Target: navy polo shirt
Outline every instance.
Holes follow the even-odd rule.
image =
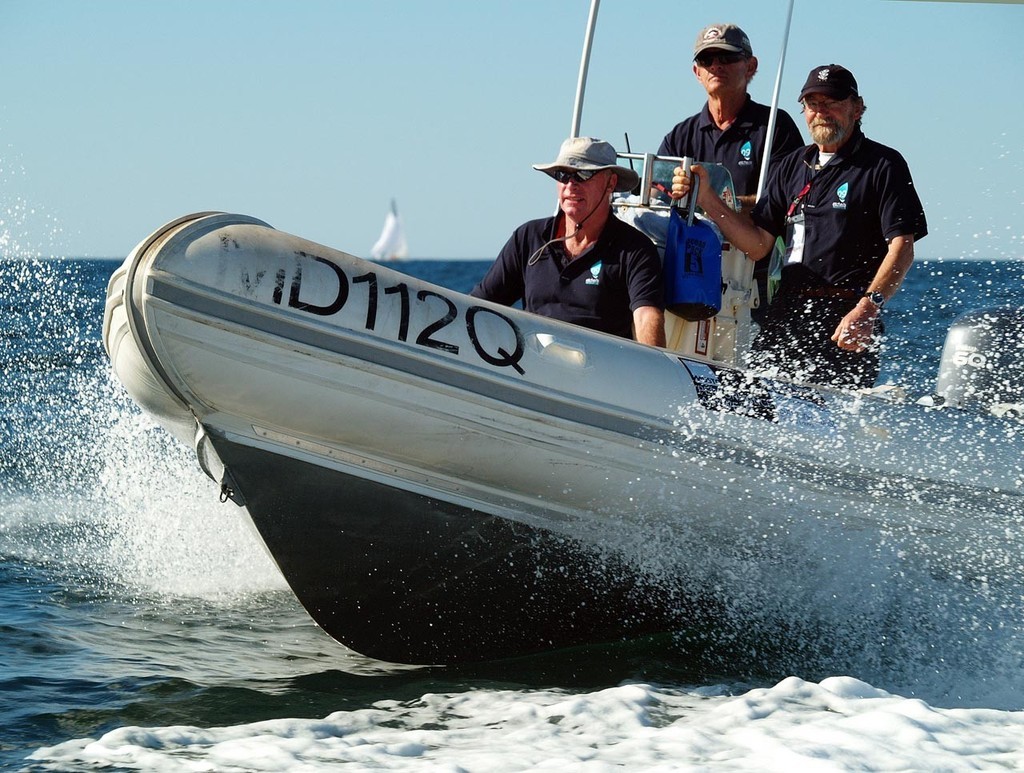
[[[556,217],[529,221],[516,229],[483,279],[471,292],[472,296],[511,306],[521,300],[527,311],[628,338],[632,337],[633,310],[645,306],[664,307],[664,293],[660,258],[652,241],[639,231],[609,213],[609,218],[597,242],[591,250],[574,260],[569,260],[561,241],[544,247],[533,264],[529,265],[530,258],[556,234]]]
[[[757,194],[757,185],[766,142],[770,107],[754,102],[748,94],[747,100],[734,122],[722,132],[713,121],[707,103],[701,112],[676,125],[663,139],[657,154],[683,157],[688,156],[698,161],[718,163],[724,165],[732,176],[736,196]],[[781,157],[803,146],[804,142],[794,121],[784,110],[778,110],[773,143],[770,168],[774,168]]]
[[[917,241],[927,234],[925,215],[905,160],[897,151],[869,139],[858,129],[823,168],[815,172],[818,150],[815,144],[782,158],[752,213],[754,223],[770,233],[788,240],[789,213],[803,217],[804,241],[801,264],[807,271],[796,272],[806,276],[808,271],[818,282],[862,292],[873,280],[888,249],[887,241],[898,235],[913,235]],[[787,265],[783,272],[783,289],[786,285]]]

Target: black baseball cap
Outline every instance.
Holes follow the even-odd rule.
[[[809,94],[821,94],[836,99],[844,99],[854,96],[859,96],[857,83],[852,73],[843,66],[835,64],[817,66],[811,70],[797,100],[802,102]]]

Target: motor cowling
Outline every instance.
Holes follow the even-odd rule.
[[[997,406],[1024,406],[1024,308],[1000,307],[969,312],[957,318],[948,331],[941,358],[936,391],[946,404],[961,408],[990,411]]]

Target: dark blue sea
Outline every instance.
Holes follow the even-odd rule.
[[[184,449],[138,411],[112,377],[100,340],[106,283],[119,260],[0,260],[0,730],[0,767],[13,770],[193,771],[392,770],[471,771],[518,770],[833,770],[1024,769],[1024,574],[1001,608],[943,611],[910,657],[886,650],[871,627],[854,625],[828,642],[779,642],[765,650],[758,674],[718,663],[716,672],[696,672],[676,662],[670,649],[636,647],[613,656],[579,653],[497,669],[448,670],[387,667],[345,650],[319,631],[296,602],[237,507],[219,504],[217,491]],[[922,396],[934,390],[941,348],[950,323],[965,311],[994,306],[1024,306],[1024,261],[918,262],[887,311],[888,340],[882,379]],[[395,267],[454,290],[467,291],[484,273],[487,261],[407,261]],[[772,655],[790,645],[817,648],[813,674]],[[859,648],[887,657],[856,657]]]

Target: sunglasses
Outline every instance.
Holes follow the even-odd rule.
[[[745,55],[741,53],[709,53],[705,54],[699,54],[693,59],[700,67],[707,69],[714,65],[716,61],[722,65],[731,65],[747,59]]]
[[[578,170],[571,172],[563,170],[556,170],[551,172],[551,176],[558,182],[564,184],[568,184],[569,182],[582,183],[589,181],[592,178],[601,170]]]

